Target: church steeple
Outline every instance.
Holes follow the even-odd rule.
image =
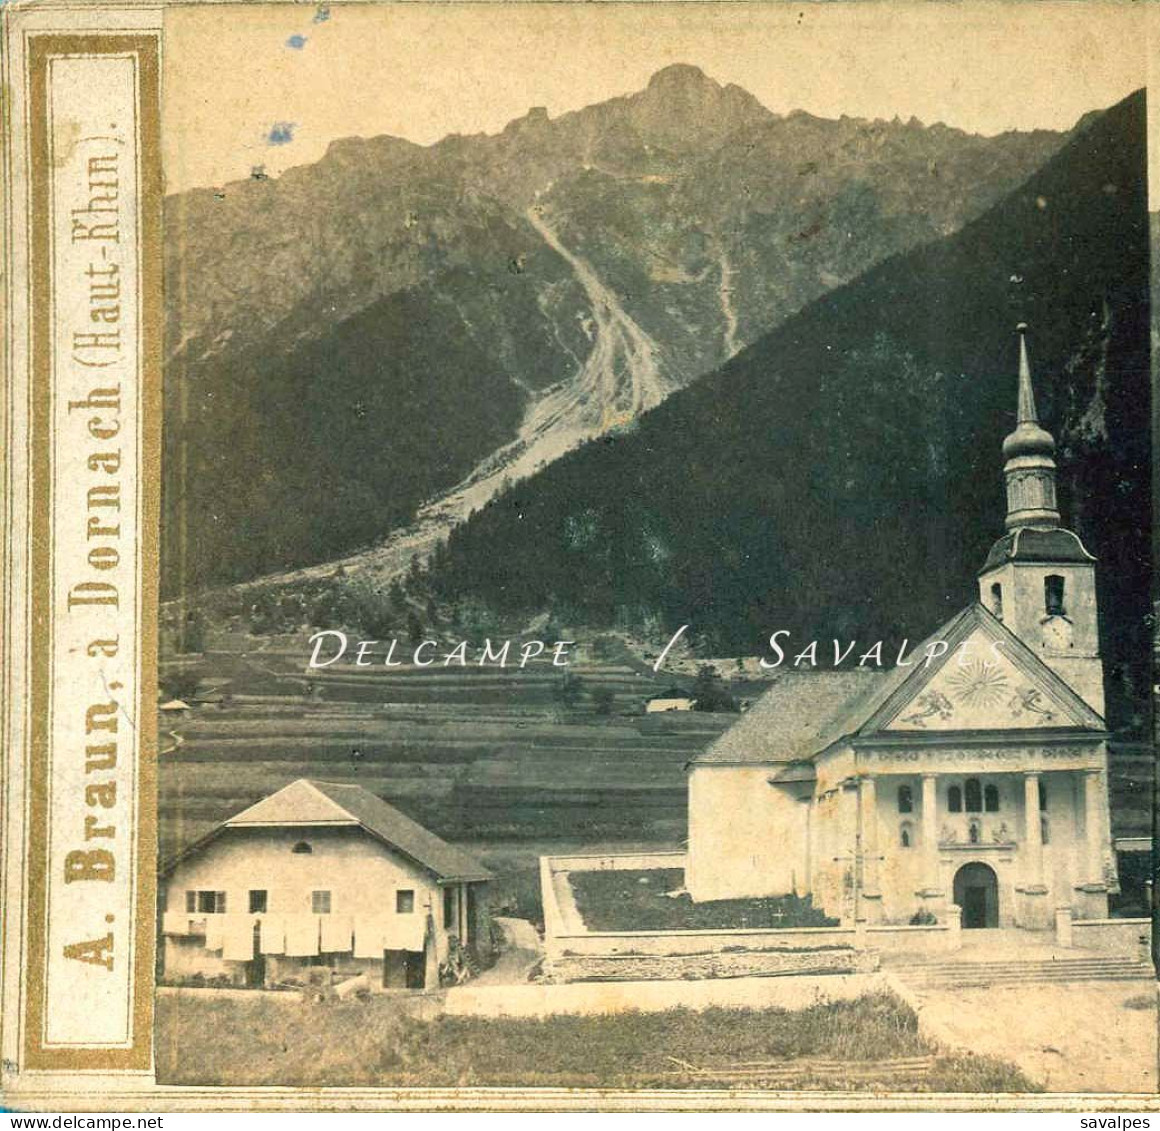
[[[1100,661],[1095,561],[1075,533],[1063,527],[1057,501],[1054,439],[1038,422],[1025,334],[1026,326],[1021,324],[1016,428],[1003,441],[1007,500],[1006,533],[993,545],[978,579],[979,600],[1009,629],[1069,683],[1101,715],[1104,704],[1102,665]]]
[[[1059,527],[1061,521],[1057,503],[1054,454],[1055,444],[1053,437],[1039,425],[1036,408],[1026,341],[1026,323],[1018,326],[1020,349],[1017,420],[1015,430],[1006,437],[1003,444],[1007,498],[1006,529],[1011,530],[1026,527],[1049,529]]]

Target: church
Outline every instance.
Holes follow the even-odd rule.
[[[1025,337],[1020,326],[1017,427],[1003,442],[1007,501],[1006,532],[994,544],[978,576],[978,597],[911,653],[922,657],[928,642],[945,641],[948,648],[934,661],[903,664],[891,670],[787,671],[729,731],[689,764],[686,887],[694,901],[797,894],[843,922],[890,923],[942,922],[958,906],[963,928],[1049,928],[1057,908],[1068,907],[1076,920],[1105,918],[1116,878],[1109,819],[1107,752],[1094,559],[1074,533],[1063,526],[1057,504],[1053,437],[1038,423]]]

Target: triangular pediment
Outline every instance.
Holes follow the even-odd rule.
[[[257,825],[351,825],[359,823],[353,815],[306,780],[298,779],[228,820],[225,824],[230,827]]]
[[[860,733],[889,732],[991,731],[1054,728],[1103,730],[1103,721],[1060,677],[983,607],[976,604],[948,624],[946,652],[926,666],[921,654],[915,656],[915,670],[903,680],[860,729]]]

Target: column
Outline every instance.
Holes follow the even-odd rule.
[[[862,839],[863,914],[866,919],[877,922],[882,916],[882,898],[879,874],[880,870],[879,827],[876,787],[876,779],[869,775],[859,779],[859,801],[861,808],[860,816],[862,832]]]
[[[921,809],[922,829],[921,838],[923,894],[932,897],[940,894],[939,872],[937,774],[924,774],[922,778],[922,792]]]
[[[879,823],[876,792],[876,780],[872,775],[861,779],[862,820],[863,824],[864,884],[865,895],[880,896],[879,869],[879,839],[878,835]]]
[[[1084,799],[1085,819],[1084,836],[1085,844],[1083,881],[1090,885],[1104,885],[1104,775],[1101,769],[1087,769],[1084,778]]]
[[[1024,776],[1024,841],[1023,846],[1024,880],[1025,888],[1036,889],[1043,887],[1043,851],[1039,804],[1040,788],[1040,775],[1036,772],[1026,772]]]
[[[801,890],[795,894],[803,896],[810,896],[813,892],[813,863],[815,852],[813,818],[814,797],[812,795],[798,801],[804,808],[803,818],[804,828],[805,867]]]

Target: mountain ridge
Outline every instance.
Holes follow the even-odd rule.
[[[483,599],[503,611],[549,608],[561,619],[590,624],[691,624],[715,655],[753,651],[775,628],[790,628],[796,638],[919,638],[972,596],[972,577],[1002,529],[1001,442],[1015,415],[1015,321],[1028,320],[1041,415],[1059,443],[1060,489],[1066,521],[1102,559],[1100,580],[1111,710],[1120,724],[1144,710],[1149,580],[1150,440],[1136,422],[1148,395],[1148,221],[1144,197],[1144,96],[1139,91],[1078,134],[1031,179],[954,235],[889,258],[813,303],[639,420],[631,433],[572,452],[525,483],[517,484],[454,532],[433,564],[433,583],[444,600]]]
[[[164,586],[171,593],[333,559],[399,530],[483,468],[512,459],[519,475],[530,462],[516,450],[531,437],[538,446],[531,468],[608,427],[623,427],[669,392],[689,384],[808,302],[887,257],[961,226],[1055,151],[1063,136],[1044,132],[982,139],[940,128],[774,115],[741,90],[679,67],[658,73],[647,89],[552,118],[537,112],[498,134],[443,139],[428,148],[397,138],[334,142],[322,161],[269,178],[166,198],[166,443],[168,484]],[[450,343],[443,362],[431,355],[425,373],[405,372],[398,361],[344,345],[342,366],[328,364],[325,352],[357,326],[370,328],[362,312],[405,309],[425,332]],[[377,455],[364,466],[337,441],[344,433],[372,435],[383,450],[411,451],[405,429],[425,414],[442,413],[425,468]],[[263,417],[286,387],[324,387],[323,424],[282,411],[279,435]],[[484,451],[467,412],[480,371],[500,407]],[[547,437],[539,422],[554,398],[570,406]],[[451,507],[481,506],[487,492],[475,488]],[[426,349],[403,340],[400,357],[428,357]],[[320,493],[324,480],[347,502],[336,507]],[[390,411],[392,395],[414,406],[414,413]],[[317,472],[311,479],[296,465],[307,457]],[[312,374],[299,373],[303,355],[315,359]],[[239,544],[237,528],[255,535]]]

